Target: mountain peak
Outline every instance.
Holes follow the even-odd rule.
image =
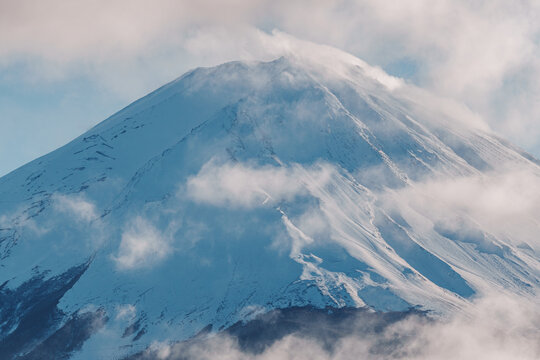
[[[539,241],[529,235],[539,229],[533,213],[513,221],[520,230],[519,238],[500,230],[481,208],[465,209],[459,201],[462,192],[471,198],[488,185],[486,174],[496,173],[506,182],[501,164],[510,163],[523,169],[523,181],[538,182],[539,167],[528,157],[474,124],[474,115],[463,109],[445,111],[444,102],[430,103],[413,88],[350,55],[325,47],[310,50],[310,44],[294,43],[286,56],[270,62],[231,62],[216,67],[195,69],[121,110],[72,142],[0,179],[0,221],[1,297],[14,306],[0,310],[5,345],[22,332],[18,325],[32,320],[34,304],[48,303],[52,323],[40,323],[42,334],[27,343],[39,343],[74,319],[98,319],[100,324],[89,333],[88,343],[74,357],[95,358],[92,343],[108,349],[107,358],[129,355],[132,348],[143,348],[155,341],[187,339],[206,327],[225,328],[256,313],[298,306],[322,308],[365,307],[381,311],[404,311],[414,306],[446,315],[489,288],[530,295],[540,287]],[[433,201],[433,195],[452,190],[444,201]]]

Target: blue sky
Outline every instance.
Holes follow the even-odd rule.
[[[23,70],[11,68],[0,73],[0,111],[1,115],[0,150],[0,176],[18,167],[33,159],[49,152],[66,143],[109,115],[123,105],[125,99],[106,96],[87,79],[76,79],[40,84],[21,82],[22,75],[17,73]]]
[[[271,59],[275,51],[277,38],[269,32],[274,28],[299,38],[335,46],[439,95],[453,98],[465,104],[484,118],[494,131],[540,157],[540,31],[540,6],[534,1],[481,1],[441,0],[435,6],[428,0],[409,0],[401,2],[384,2],[373,0],[343,1],[247,1],[201,2],[158,0],[150,4],[142,0],[90,1],[71,2],[63,0],[30,1],[7,1],[0,3],[0,176],[64,144],[136,99],[195,66],[208,66],[231,60]]]

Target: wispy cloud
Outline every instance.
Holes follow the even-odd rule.
[[[195,201],[220,206],[226,206],[250,208],[267,204],[275,205],[284,200],[291,200],[298,195],[307,194],[307,190],[302,177],[309,176],[317,178],[324,182],[329,176],[329,170],[327,166],[319,165],[306,169],[299,165],[285,166],[274,166],[270,165],[262,166],[228,162],[220,163],[216,160],[212,160],[203,166],[197,175],[189,178],[187,182],[187,195]]]
[[[113,259],[120,270],[130,270],[148,267],[157,263],[162,260],[171,253],[171,249],[169,240],[167,236],[146,219],[138,215],[127,224],[121,236],[121,241],[119,246],[118,253]]]
[[[512,166],[476,175],[447,179],[435,179],[431,178],[395,192],[380,195],[383,200],[386,196],[387,208],[400,208],[401,213],[406,215],[418,212],[438,225],[442,225],[448,229],[464,231],[467,224],[463,219],[469,219],[476,223],[476,227],[480,228],[487,232],[498,236],[505,241],[515,241],[515,245],[526,244],[540,251],[540,243],[537,236],[540,226],[537,221],[540,214],[540,174],[535,166],[527,167],[518,167]]]
[[[55,194],[52,198],[53,205],[55,210],[62,213],[72,216],[77,220],[87,222],[94,220],[98,217],[98,215],[95,204],[90,201],[82,196],[78,195],[71,195],[71,196],[60,194]]]
[[[82,228],[83,227],[89,225],[92,220],[96,220],[98,216],[97,210],[95,204],[89,199],[81,195],[70,195],[55,193],[50,197],[51,208],[54,212],[63,216],[63,223]],[[30,212],[31,208],[27,208],[20,206],[10,212],[0,214],[0,227],[9,228],[27,229],[39,237],[45,235],[58,226],[58,219],[54,218],[48,218],[44,219]],[[94,229],[96,231],[100,224],[95,224]],[[46,209],[46,203],[44,201],[42,210]]]
[[[136,308],[134,305],[130,304],[123,304],[116,307],[117,312],[115,318],[117,320],[124,320],[129,321],[134,319],[137,313]]]

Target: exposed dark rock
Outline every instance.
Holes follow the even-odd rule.
[[[67,291],[71,289],[90,265],[91,259],[85,263],[71,268],[62,274],[46,279],[47,272],[39,272],[32,278],[14,289],[9,288],[9,282],[4,284],[0,288],[0,328],[0,354],[2,359],[13,359],[19,355],[28,353],[41,344],[45,343],[48,339],[53,338],[63,329],[75,329],[73,324],[85,324],[89,315],[75,315],[59,329],[60,326],[67,316],[57,308],[58,303]],[[72,334],[72,338],[81,338],[80,334]],[[51,354],[51,357],[44,358],[57,358]],[[78,328],[78,332],[84,330]]]
[[[15,358],[19,360],[63,359],[69,359],[74,351],[79,350],[83,344],[94,332],[98,330],[108,321],[108,317],[103,309],[99,309],[93,312],[88,312],[73,315],[63,326],[42,342],[31,351],[25,355]]]

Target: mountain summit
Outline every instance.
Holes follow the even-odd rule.
[[[540,166],[536,159],[492,134],[474,114],[452,101],[438,99],[352,57],[338,52],[322,60],[289,55],[270,62],[231,62],[216,67],[195,69],[125,108],[65,146],[0,178],[0,352],[30,358],[65,334],[72,345],[57,348],[75,359],[118,358],[139,352],[157,341],[184,340],[210,326],[214,332],[274,309],[310,306],[316,308],[369,308],[379,311],[429,310],[444,316],[481,294],[501,290],[529,297],[540,287],[540,247],[536,206],[523,216],[513,212],[518,203],[491,204],[497,196],[484,196],[494,185],[515,181],[526,192],[527,183],[539,184]],[[490,216],[493,205],[506,210]],[[516,232],[500,226],[505,218]]]

